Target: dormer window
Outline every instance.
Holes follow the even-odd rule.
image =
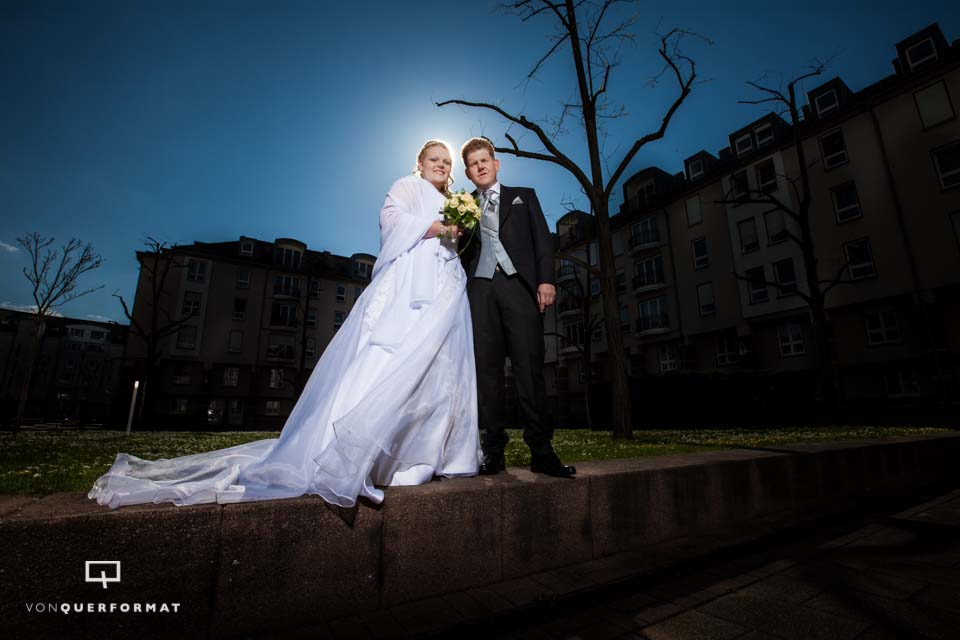
[[[300,267],[301,257],[301,251],[295,249],[290,247],[278,247],[276,251],[276,261],[286,267],[296,269]]]
[[[735,147],[738,157],[741,157],[747,154],[753,150],[753,144],[751,136],[748,132],[735,140]]]
[[[929,61],[937,59],[937,52],[933,41],[930,37],[920,42],[909,47],[905,51],[905,56],[911,71],[923,64]]]
[[[773,133],[773,128],[771,124],[767,123],[756,128],[754,132],[756,139],[757,147],[760,148],[773,141],[774,136]]]
[[[690,180],[694,180],[704,176],[703,163],[701,159],[697,159],[690,162],[688,166],[689,178]]]
[[[836,91],[831,89],[816,97],[814,101],[818,117],[822,117],[826,114],[837,109],[839,107],[839,103]]]
[[[251,240],[242,240],[240,243],[240,252],[239,252],[241,256],[252,256],[254,251],[254,242]]]
[[[357,262],[355,268],[356,275],[361,279],[365,279],[369,277],[370,269],[370,265],[364,262]]]

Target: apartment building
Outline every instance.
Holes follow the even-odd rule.
[[[846,400],[956,401],[960,369],[960,127],[955,106],[960,95],[960,44],[949,45],[936,24],[897,43],[893,74],[855,93],[835,77],[808,91],[799,126],[811,185],[810,216],[820,287],[833,285],[825,301],[832,335],[831,353],[840,373],[841,390]],[[618,291],[632,376],[687,371],[812,372],[817,366],[809,308],[794,291],[809,292],[802,252],[792,237],[799,236],[799,225],[788,212],[800,209],[799,167],[793,126],[772,112],[728,134],[729,144],[715,155],[703,149],[687,158],[677,175],[656,167],[646,168],[625,181],[623,207],[611,218],[618,276],[630,274],[629,283]],[[583,258],[596,243],[587,236],[561,245],[559,251]],[[602,373],[606,347],[601,334],[591,354],[593,370]],[[581,366],[574,354],[568,363],[558,357],[554,378],[571,380],[562,367]],[[555,391],[576,398],[583,390],[571,381]],[[756,194],[773,195],[784,206],[756,203]],[[560,258],[557,268],[571,278],[571,268]],[[557,350],[582,338],[574,331]],[[561,304],[550,321],[563,325]]]
[[[162,261],[172,260],[175,266],[158,298],[160,329],[168,322],[178,323],[176,330],[160,340],[153,404],[158,420],[165,425],[195,425],[199,422],[232,427],[282,425],[296,401],[313,367],[369,282],[376,257],[360,253],[348,257],[310,250],[303,241],[281,237],[272,242],[243,237],[235,241],[194,244],[164,251]],[[144,327],[150,326],[154,296],[153,269],[151,252],[137,252],[141,267],[133,310],[134,318]],[[141,338],[131,335],[128,344],[128,355],[144,364],[148,348]]]
[[[84,423],[103,423],[116,422],[128,399],[123,392],[124,368],[124,349],[129,327],[119,324],[55,316],[48,319],[34,370],[32,383],[24,418],[30,421],[51,422],[77,421]],[[33,350],[35,323],[33,314],[0,307],[0,414],[5,422],[13,420]]]

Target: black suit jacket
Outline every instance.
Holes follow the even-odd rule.
[[[553,240],[536,194],[532,188],[520,187],[510,187],[500,184],[499,217],[500,221],[499,238],[518,273],[535,297],[539,283],[555,284],[555,275],[553,251]],[[473,280],[478,264],[482,237],[478,224],[469,245],[461,255],[461,260],[468,279]],[[464,235],[460,243],[466,242],[468,236]]]

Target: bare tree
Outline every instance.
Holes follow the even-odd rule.
[[[99,289],[104,285],[77,292],[80,277],[85,273],[101,266],[103,261],[101,256],[95,252],[92,244],[84,244],[77,238],[72,239],[58,250],[50,248],[55,238],[43,238],[36,231],[16,239],[29,255],[31,264],[22,271],[32,286],[34,305],[33,315],[35,327],[31,351],[26,372],[20,393],[15,424],[16,429],[21,425],[26,408],[35,369],[40,353],[48,319],[55,313],[55,309],[73,300]]]
[[[837,383],[830,351],[830,328],[826,317],[825,302],[827,294],[838,285],[853,282],[844,276],[850,263],[846,260],[832,277],[821,278],[818,272],[817,251],[811,227],[811,190],[809,172],[812,165],[808,161],[802,141],[802,129],[795,87],[804,80],[821,75],[828,65],[816,59],[808,71],[791,79],[784,89],[764,86],[756,82],[746,83],[767,96],[756,100],[740,100],[741,104],[774,104],[778,110],[778,115],[788,115],[792,129],[793,147],[797,156],[798,176],[777,175],[789,184],[797,203],[794,208],[773,193],[761,189],[737,188],[733,185],[723,199],[716,202],[723,204],[755,203],[768,205],[781,212],[799,228],[799,237],[784,226],[783,235],[800,248],[808,292],[793,285],[785,285],[776,281],[754,280],[734,270],[733,275],[736,279],[775,287],[780,293],[798,295],[810,307],[816,343],[816,355],[820,370],[818,392],[821,402],[832,406],[837,400]],[[819,158],[813,158],[813,164],[819,162]]]
[[[560,116],[541,125],[520,113],[511,113],[497,104],[457,99],[439,102],[436,106],[455,105],[492,111],[511,124],[504,135],[510,146],[494,147],[500,153],[552,163],[564,168],[576,179],[589,202],[596,219],[600,259],[600,276],[609,355],[612,361],[613,431],[614,438],[632,438],[632,426],[628,383],[618,311],[619,304],[615,281],[615,270],[609,218],[609,201],[614,188],[632,160],[644,146],[663,137],[673,116],[690,93],[696,77],[694,60],[680,52],[680,44],[684,38],[693,34],[687,30],[673,29],[660,36],[658,53],[663,63],[662,71],[650,81],[652,85],[667,76],[676,81],[677,95],[662,117],[658,128],[637,136],[625,154],[610,162],[602,155],[601,140],[605,136],[604,119],[626,116],[626,108],[608,103],[608,87],[613,71],[619,64],[619,46],[635,37],[629,30],[636,21],[637,14],[615,22],[613,16],[617,5],[637,4],[631,0],[518,0],[508,5],[524,22],[542,16],[551,17],[556,29],[552,45],[526,75],[531,79],[556,52],[569,48],[576,82],[576,99],[564,106]],[[589,157],[589,167],[582,168],[558,146],[556,138],[564,133],[565,118],[572,113],[579,116]],[[541,147],[533,149],[522,148],[509,129],[515,126],[534,135]]]
[[[162,298],[169,293],[166,288],[168,279],[173,271],[185,268],[183,264],[176,261],[178,246],[149,237],[143,242],[150,250],[137,253],[137,259],[141,266],[141,272],[147,273],[148,295],[144,301],[146,312],[141,312],[135,315],[123,297],[116,292],[112,295],[117,298],[122,306],[124,314],[130,323],[131,333],[142,340],[146,346],[146,353],[140,399],[140,410],[138,415],[141,420],[145,413],[152,416],[155,403],[151,391],[151,385],[160,356],[160,344],[163,339],[179,330],[182,326],[197,314],[193,311],[184,317],[176,318],[171,315]]]

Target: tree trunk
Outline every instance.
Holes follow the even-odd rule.
[[[602,197],[595,197],[593,205],[598,229],[598,238],[601,272],[601,288],[609,356],[611,363],[612,387],[612,430],[614,439],[632,439],[632,426],[629,384],[627,375],[620,321],[618,298],[615,276],[616,270],[614,261],[608,213],[608,201]]]
[[[17,432],[22,425],[32,385],[35,368],[39,358],[46,326],[44,320],[40,319],[35,319],[36,324],[30,359],[29,359],[25,377],[21,387],[14,429]]]

